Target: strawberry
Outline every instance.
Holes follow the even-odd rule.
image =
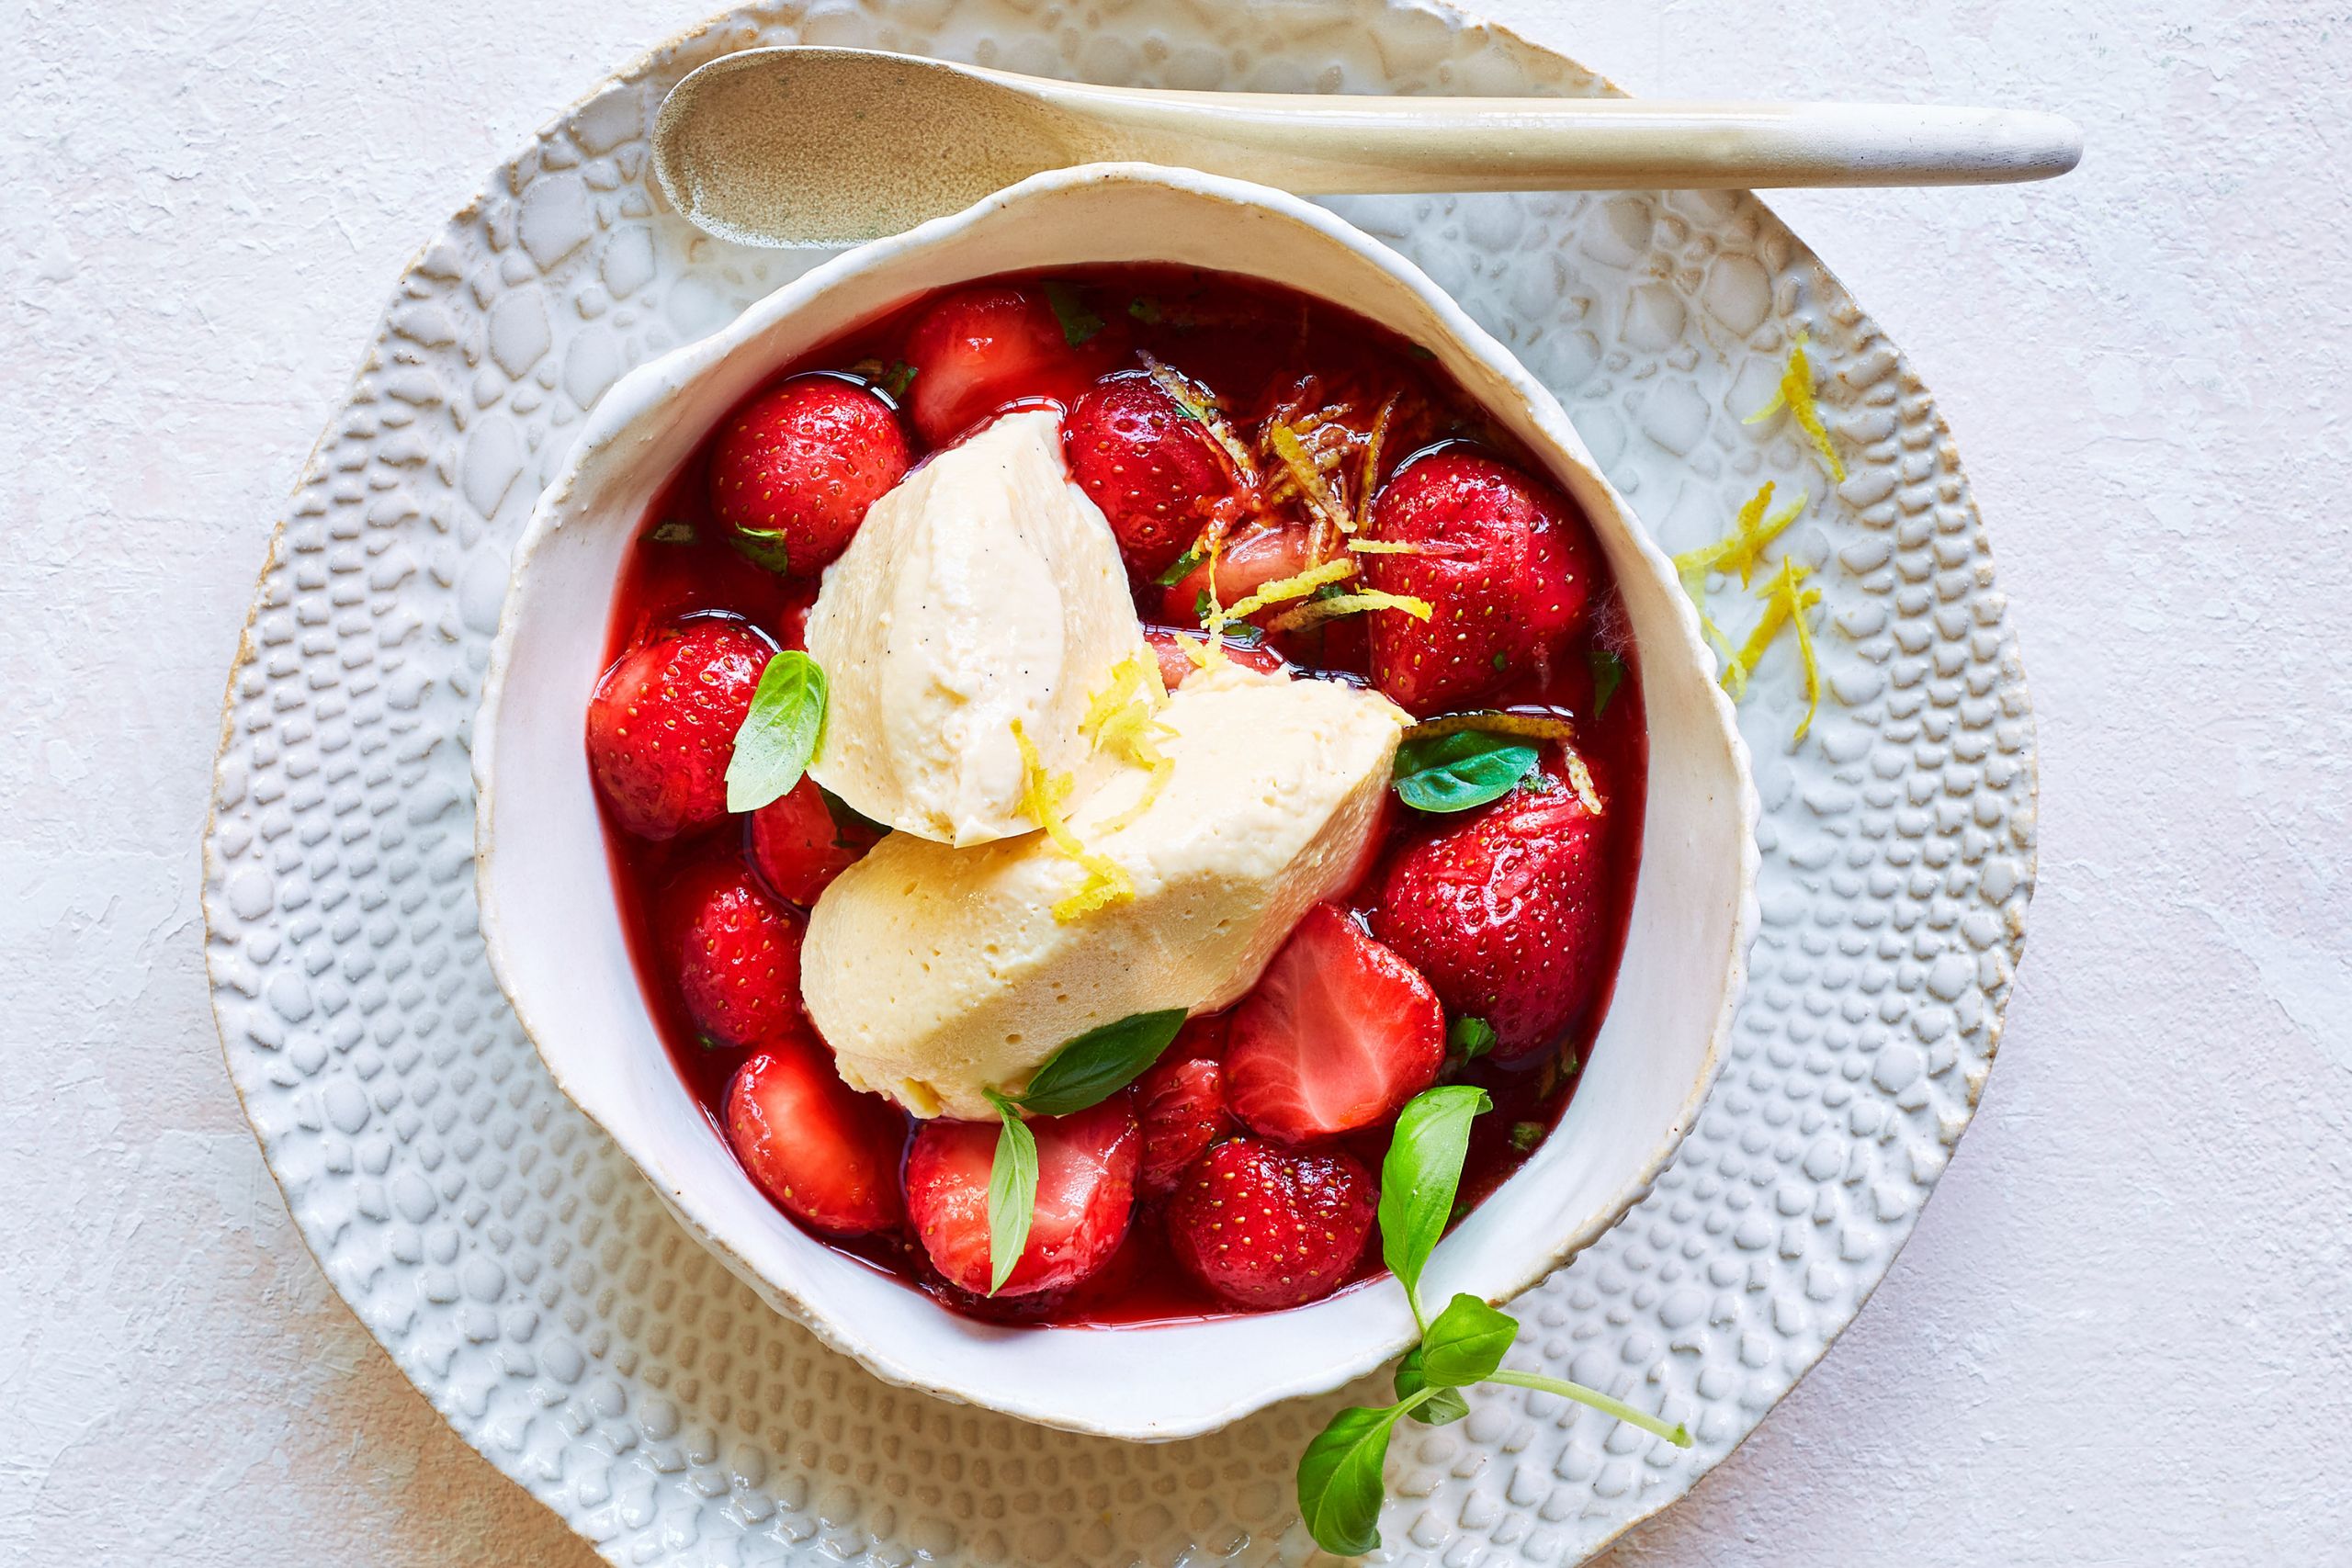
[[[998,1297],[1015,1297],[1067,1288],[1098,1270],[1116,1251],[1127,1229],[1142,1142],[1129,1096],[1124,1091],[1086,1111],[1057,1118],[1033,1117],[1028,1123],[1037,1145],[1038,1178],[1032,1226],[1026,1247]],[[905,1187],[910,1218],[932,1262],[950,1285],[985,1295],[990,1277],[988,1197],[990,1166],[1001,1129],[993,1122],[939,1121],[926,1122],[917,1134],[905,1164]]]
[[[662,840],[713,824],[727,814],[725,779],[736,736],[774,646],[740,621],[701,617],[658,633],[607,671],[590,704],[587,728],[591,771],[620,826],[639,837]]]
[[[731,866],[689,886],[682,910],[685,917],[680,943],[679,990],[696,1029],[723,1046],[763,1046],[810,1032],[800,1007],[798,982],[803,919],[768,897],[741,866]]]
[[[1363,579],[1371,588],[1428,601],[1435,614],[1427,623],[1401,614],[1376,614],[1370,623],[1372,675],[1382,690],[1411,712],[1424,715],[1474,699],[1541,663],[1589,617],[1598,552],[1580,513],[1565,496],[1499,461],[1458,450],[1440,450],[1410,463],[1378,493],[1370,535],[1378,541],[1428,547],[1427,554],[1378,554],[1366,557]]]
[[[1347,1280],[1362,1253],[1374,1222],[1378,1193],[1363,1164],[1344,1152],[1306,1154],[1284,1151],[1253,1138],[1241,1136],[1211,1148],[1189,1169],[1170,1203],[1166,1222],[1171,1250],[1180,1264],[1216,1293],[1239,1306],[1258,1310],[1288,1308],[1324,1297]]]
[[[1408,962],[1369,937],[1337,908],[1325,902],[1311,908],[1250,992],[1233,1011],[1226,1070],[1227,1098],[1235,1114],[1251,1128],[1283,1144],[1297,1144],[1337,1135],[1383,1122],[1433,1081],[1444,1060],[1444,1021],[1437,996]]]
[[[898,1175],[906,1136],[903,1119],[879,1098],[853,1090],[840,1079],[821,1046],[812,1039],[782,1041],[751,1056],[737,1072],[725,1099],[726,1130],[736,1156],[763,1191],[786,1211],[820,1231],[837,1235],[861,1235],[893,1227],[903,1212]]]
[[[1220,552],[1215,577],[1220,604],[1236,604],[1270,581],[1294,576],[1309,569],[1309,531],[1297,525],[1255,529],[1230,538]],[[1161,618],[1176,626],[1190,627],[1202,624],[1203,595],[1209,585],[1211,569],[1205,559],[1163,593]],[[1269,616],[1296,607],[1295,602],[1285,602],[1264,612]]]
[[[794,378],[759,398],[729,421],[714,444],[709,467],[709,499],[716,517],[752,543],[763,565],[782,558],[778,569],[811,578],[842,552],[873,502],[899,482],[912,460],[908,441],[895,411],[872,390],[841,377],[815,375]]]
[[[790,791],[751,815],[749,842],[753,865],[771,890],[803,909],[813,906],[826,886],[876,842],[882,834],[844,810],[838,818],[814,780],[805,777]]]
[[[1158,659],[1165,689],[1173,692],[1197,667],[1185,650],[1187,644],[1197,650],[1204,641],[1197,630],[1186,633],[1161,626],[1147,626],[1143,633]],[[1227,655],[1234,663],[1267,673],[1282,672],[1288,661],[1262,642],[1247,643],[1229,636],[1221,639]]]
[[[1131,574],[1140,581],[1157,576],[1198,537],[1215,504],[1235,490],[1226,457],[1198,419],[1186,413],[1151,375],[1125,370],[1102,379],[1079,398],[1062,423],[1065,456],[1075,481],[1104,513]]]
[[[1145,1194],[1159,1198],[1173,1190],[1188,1167],[1231,1127],[1221,1069],[1216,1060],[1193,1056],[1175,1057],[1186,1043],[1181,1034],[1165,1057],[1137,1080],[1136,1107],[1142,1132],[1140,1183]]]
[[[907,403],[918,432],[930,446],[946,445],[1012,400],[1046,398],[1069,407],[1110,364],[1115,350],[1109,334],[1101,333],[1074,344],[1084,329],[1064,327],[1043,291],[1000,284],[979,284],[950,294],[933,303],[910,329],[903,352],[915,371]]]
[[[1495,1059],[1503,1065],[1530,1058],[1582,1019],[1606,986],[1602,950],[1608,913],[1602,899],[1602,821],[1585,807],[1577,793],[1544,776],[1539,788],[1522,788],[1467,820],[1449,825],[1401,850],[1385,871],[1371,918],[1373,932],[1419,968],[1452,1013],[1483,1018],[1496,1032]]]

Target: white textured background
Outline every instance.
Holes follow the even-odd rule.
[[[2352,1562],[2352,8],[2340,0],[1980,0],[1890,5],[1884,0],[1494,0],[1487,10],[1645,94],[2013,100],[2076,115],[2091,150],[2075,176],[2020,191],[1794,195],[1778,204],[1937,389],[1995,537],[2037,697],[2042,772],[2041,886],[2003,1055],[1978,1119],[1886,1284],[1830,1356],[1731,1461],[1617,1550],[1612,1564],[2316,1564]],[[222,684],[270,525],[408,255],[488,169],[612,65],[705,13],[709,0],[348,0],[343,4],[0,3],[0,1562],[214,1566],[585,1564],[588,1552],[450,1435],[330,1293],[288,1223],[225,1083],[201,975],[197,853]]]

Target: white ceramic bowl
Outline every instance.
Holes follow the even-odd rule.
[[[1607,1229],[1636,1201],[1679,1144],[1712,1080],[1736,1001],[1755,910],[1755,798],[1731,710],[1673,571],[1600,473],[1555,400],[1411,264],[1326,211],[1271,189],[1177,169],[1107,164],[1035,176],[962,213],[848,253],[769,296],[723,331],[626,376],[600,401],[520,542],[474,736],[481,918],[492,966],[558,1085],[623,1146],[689,1230],[768,1301],[885,1379],[1056,1427],[1145,1441],[1208,1432],[1279,1399],[1325,1391],[1378,1366],[1410,1342],[1413,1323],[1399,1286],[1388,1280],[1290,1312],[1137,1329],[999,1328],[969,1321],[803,1235],[756,1190],[675,1073],[650,1019],[622,937],[582,737],[621,564],[653,496],[724,413],[803,351],[925,290],[1001,272],[1105,262],[1168,261],[1271,278],[1354,310],[1428,348],[1586,510],[1616,575],[1638,645],[1651,751],[1641,866],[1623,966],[1609,1013],[1570,1107],[1541,1151],[1442,1244],[1423,1281],[1431,1302],[1462,1291],[1498,1303],[1523,1291]]]

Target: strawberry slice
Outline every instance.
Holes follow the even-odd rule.
[[[1221,550],[1215,573],[1219,604],[1235,605],[1267,583],[1301,573],[1310,567],[1310,535],[1305,527],[1288,525],[1256,529],[1235,536]],[[1204,593],[1210,583],[1210,565],[1205,559],[1163,593],[1161,617],[1175,626],[1192,627],[1202,624]],[[1261,613],[1267,618],[1298,606],[1287,601]]]
[[[1434,611],[1427,623],[1401,614],[1374,614],[1369,626],[1372,675],[1383,692],[1416,715],[1460,705],[1542,664],[1589,615],[1599,550],[1582,516],[1566,497],[1508,465],[1476,454],[1444,449],[1412,461],[1380,491],[1373,511],[1371,536],[1381,542],[1410,545],[1429,553],[1367,555],[1363,578],[1372,589],[1423,599]]]
[[[689,883],[684,901],[678,977],[681,995],[696,1028],[718,1044],[736,1047],[763,1046],[810,1032],[799,1003],[798,981],[804,923],[797,914],[771,899],[738,864]]]
[[[711,509],[721,523],[749,537],[764,565],[780,547],[782,567],[797,577],[813,577],[842,552],[871,504],[901,479],[912,460],[908,441],[895,411],[874,391],[837,376],[813,375],[792,378],[759,398],[731,420],[715,442],[708,468]]]
[[[1185,649],[1187,645],[1196,649],[1204,646],[1202,633],[1147,625],[1143,633],[1158,659],[1165,689],[1175,691],[1197,666]],[[1288,661],[1263,642],[1245,642],[1230,636],[1220,639],[1227,656],[1233,662],[1268,674],[1284,671]]]
[[[906,341],[905,356],[916,372],[906,401],[918,432],[930,446],[946,445],[1013,400],[1041,398],[1069,407],[1110,364],[1116,351],[1111,333],[1100,332],[1081,344],[1069,341],[1080,333],[1065,328],[1043,291],[1000,284],[982,284],[952,293],[935,301],[915,323]]]
[[[1032,1226],[1026,1246],[998,1297],[1015,1297],[1067,1288],[1094,1273],[1111,1258],[1127,1231],[1142,1141],[1128,1093],[1122,1092],[1086,1111],[1059,1118],[1033,1117],[1028,1123],[1037,1145],[1038,1179]],[[988,1191],[992,1157],[1001,1130],[996,1123],[939,1120],[924,1123],[915,1137],[904,1171],[909,1217],[933,1264],[951,1285],[976,1294],[986,1294],[990,1276]]]
[[[811,1039],[783,1041],[751,1056],[737,1072],[725,1099],[725,1122],[730,1145],[753,1180],[777,1205],[816,1229],[836,1235],[863,1235],[896,1226],[903,1212],[898,1175],[906,1137],[904,1119],[880,1098],[854,1091],[840,1079],[821,1045]]]
[[[1373,1226],[1378,1192],[1364,1165],[1344,1152],[1307,1154],[1286,1151],[1245,1136],[1217,1145],[1193,1164],[1170,1202],[1166,1223],[1171,1251],[1181,1265],[1218,1295],[1247,1309],[1270,1310],[1295,1306],[1324,1297],[1346,1280],[1362,1254]]]
[[[1372,931],[1419,968],[1452,1013],[1483,1018],[1496,1032],[1495,1061],[1505,1065],[1532,1058],[1587,1015],[1611,978],[1604,963],[1609,918],[1603,873],[1604,819],[1588,810],[1576,791],[1546,774],[1485,810],[1407,846],[1387,864],[1371,916]]]
[[[587,738],[592,773],[610,809],[625,829],[643,839],[664,840],[713,824],[727,815],[725,779],[735,740],[774,645],[742,622],[709,616],[663,630],[616,663],[602,679],[588,709]]]
[[[1437,996],[1408,962],[1369,937],[1336,907],[1323,902],[1310,908],[1250,993],[1234,1009],[1225,1068],[1227,1098],[1235,1115],[1255,1131],[1287,1145],[1328,1138],[1378,1123],[1433,1081],[1444,1060],[1444,1021]]]
[[[1064,419],[1062,432],[1067,460],[1076,481],[1105,515],[1131,574],[1140,581],[1157,576],[1198,537],[1213,509],[1235,490],[1227,461],[1198,419],[1187,414],[1152,377],[1141,371],[1123,371],[1105,378],[1081,395]]]
[[[1140,1185],[1147,1196],[1162,1197],[1173,1190],[1188,1168],[1214,1143],[1232,1128],[1227,1106],[1222,1069],[1216,1060],[1191,1055],[1181,1059],[1164,1058],[1136,1081],[1136,1108],[1142,1133]],[[1170,1056],[1186,1046],[1182,1033],[1170,1046]]]
[[[755,867],[771,890],[803,908],[811,908],[827,886],[877,842],[881,833],[844,811],[838,819],[814,780],[805,777],[792,790],[751,815],[750,850]]]

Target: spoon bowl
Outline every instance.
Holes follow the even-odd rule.
[[[1626,99],[1514,99],[1178,92],[1068,83],[880,51],[779,46],[741,51],[699,67],[672,89],[652,133],[655,175],[673,207],[718,237],[766,247],[842,246],[905,231],[1038,173],[1092,163],[1127,161],[1191,167],[1307,195],[1569,188],[1716,188],[2013,182],[2062,175],[2080,159],[2080,130],[2059,117],[2018,110],[1899,105],[1696,104]]]

